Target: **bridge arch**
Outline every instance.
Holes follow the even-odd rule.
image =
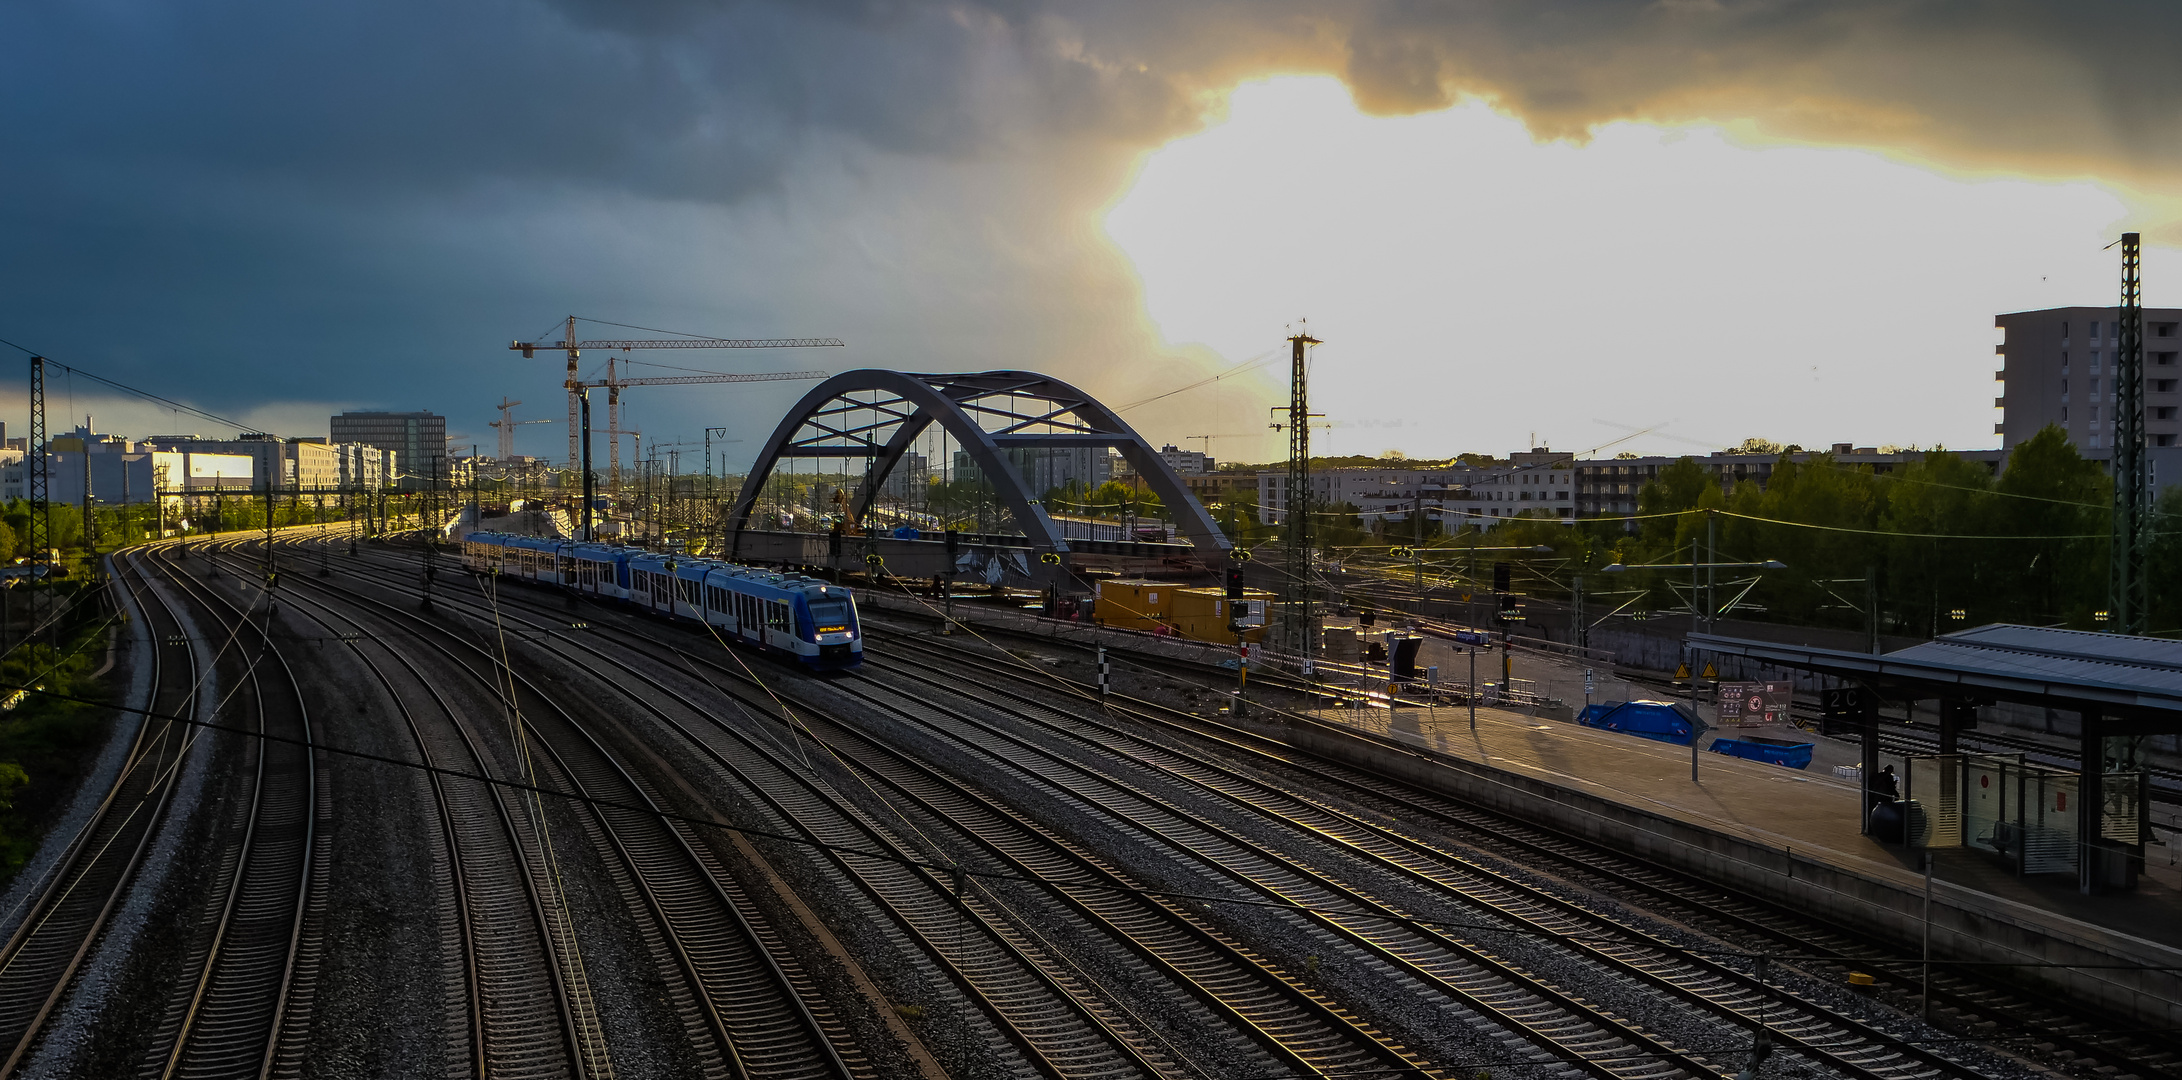
[[[859,369],[838,374],[811,390],[790,410],[760,451],[726,520],[728,550],[733,553],[778,462],[783,458],[861,458],[869,461],[849,505],[850,516],[860,522],[894,468],[934,423],[954,438],[986,479],[1034,550],[1066,556],[1070,545],[1005,451],[1020,448],[1114,448],[1143,477],[1207,566],[1217,565],[1230,549],[1230,542],[1159,453],[1108,407],[1063,381],[1025,370],[954,374],[920,374],[881,369]]]

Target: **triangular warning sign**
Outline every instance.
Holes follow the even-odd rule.
[[[1708,663],[1704,668],[1702,677],[1706,679],[1717,679],[1717,671],[1715,665]]]
[[[1673,677],[1679,680],[1687,680],[1690,676],[1690,669],[1686,663],[1679,665]]]

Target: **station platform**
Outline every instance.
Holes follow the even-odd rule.
[[[1700,751],[1693,782],[1690,748],[1493,708],[1478,708],[1473,732],[1467,707],[1387,709],[1384,704],[1298,713],[1276,727],[1291,745],[1457,797],[1890,941],[1913,957],[1928,932],[1935,960],[1975,963],[1990,973],[2151,1024],[2182,1025],[2182,873],[2172,846],[2153,845],[2136,889],[2083,896],[2071,875],[2017,877],[1999,858],[1975,849],[1936,849],[1928,924],[1921,852],[1880,843],[1860,834],[1861,789],[1817,763],[1807,772]],[[1818,757],[1854,757],[1837,749]]]
[[[1816,742],[1812,768],[1797,770],[1705,752],[1697,754],[1697,781],[1691,781],[1691,748],[1492,708],[1479,708],[1473,732],[1466,707],[1322,709],[1309,714],[1326,724],[1349,727],[1437,754],[1483,764],[1749,840],[1799,858],[1825,862],[1922,892],[1921,853],[1862,836],[1859,822],[1860,788],[1855,782],[1833,778],[1830,766],[1858,760],[1855,745],[1787,728],[1715,729],[1700,741],[1745,734]],[[2174,846],[2154,843],[2136,889],[2082,896],[2072,878],[2055,875],[2017,876],[1996,856],[1974,849],[1935,849],[1935,881],[1955,891],[1984,894],[1997,900],[2182,950],[2182,869]]]

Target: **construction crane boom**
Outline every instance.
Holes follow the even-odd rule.
[[[564,385],[568,392],[569,467],[574,468],[579,459],[581,431],[578,418],[578,402],[586,384],[581,381],[578,365],[582,349],[606,350],[720,348],[743,349],[770,348],[846,347],[844,342],[834,338],[735,339],[679,338],[579,340],[575,334],[577,317],[570,315],[565,318],[564,339],[554,343],[512,341],[509,348],[530,359],[540,349],[566,352],[567,369]],[[682,377],[681,383],[762,381],[786,378],[807,379],[827,377],[823,372],[767,376],[710,376]],[[615,417],[619,386],[636,383],[615,380],[610,367],[607,382],[588,385],[609,385],[609,428],[618,427]],[[618,437],[612,455],[616,460],[612,472],[618,475]]]
[[[825,347],[845,347],[844,341],[832,338],[789,338],[785,339],[615,339],[578,341],[574,347],[579,350],[596,349],[615,351],[631,349],[682,348],[729,349]],[[565,341],[552,343],[526,342],[511,342],[510,349],[522,352],[526,358],[532,357],[537,349],[564,350],[570,347]]]
[[[717,374],[686,376],[654,377],[594,381],[583,384],[592,387],[610,386],[616,387],[758,382],[792,380],[823,380],[830,374],[821,370],[795,372],[726,375]]]

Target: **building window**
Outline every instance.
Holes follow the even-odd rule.
[[[2064,404],[2060,411],[2060,419],[2065,423],[2069,418],[2069,413],[2068,409]]]
[[[2154,419],[2163,420],[2171,420],[2175,419],[2176,411],[2176,407],[2159,407],[2151,410]]]
[[[2099,410],[2097,405],[2092,405],[2089,409],[2088,419],[2091,424],[2097,424],[2099,419]]]
[[[2099,392],[2099,380],[2095,378],[2088,380],[2088,389],[2091,395],[2096,396]]]
[[[2088,370],[2095,371],[2099,370],[2100,360],[2100,351],[2094,350],[2089,353],[2088,364]]]
[[[2098,449],[2100,445],[2099,435],[2095,434],[2091,434],[2088,438],[2088,447],[2091,449]]]
[[[2088,323],[2087,337],[2093,340],[2097,339],[2099,335],[2101,323],[2095,320]]]

